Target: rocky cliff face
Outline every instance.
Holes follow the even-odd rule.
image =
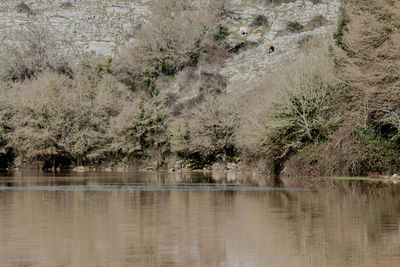
[[[228,41],[233,45],[243,42],[249,47],[241,51],[227,61],[219,72],[228,79],[228,91],[240,88],[245,89],[249,83],[256,81],[266,73],[273,72],[277,65],[281,64],[297,55],[301,51],[299,43],[308,36],[329,34],[334,30],[340,4],[340,0],[321,0],[305,1],[301,0],[285,3],[273,3],[269,0],[233,0],[233,12],[226,21],[230,33]],[[71,57],[79,57],[82,53],[93,51],[99,54],[112,55],[114,50],[128,39],[135,28],[146,22],[146,18],[151,15],[149,8],[149,0],[29,0],[24,7],[17,1],[0,1],[0,40],[5,40],[13,27],[34,23],[46,25],[56,38]],[[267,53],[265,47],[266,43],[272,43],[275,49],[274,53]],[[267,20],[260,23],[252,23],[257,16],[262,16]],[[243,35],[239,32],[241,27],[248,27],[248,34]],[[292,23],[292,29],[287,24]]]
[[[14,27],[33,23],[45,25],[53,32],[55,36],[61,43],[63,48],[69,50],[70,54],[77,56],[86,51],[94,51],[101,54],[111,55],[114,48],[126,40],[127,36],[139,25],[145,22],[145,18],[150,14],[145,0],[54,0],[33,0],[23,2],[27,5],[23,6],[17,1],[0,1],[0,39],[4,40]]]
[[[237,1],[236,15],[231,21],[230,31],[232,40],[241,38],[245,41],[255,43],[252,48],[238,54],[228,61],[222,69],[220,73],[228,78],[228,90],[233,90],[238,89],[245,90],[248,85],[260,78],[267,73],[273,72],[277,65],[284,64],[288,60],[290,60],[301,52],[301,42],[311,36],[331,34],[336,27],[337,17],[340,6],[340,1],[336,0],[312,1],[305,1],[299,0],[294,2],[284,3],[276,5],[271,4],[269,5],[251,4],[251,1]],[[265,16],[268,20],[268,26],[251,27],[251,24],[255,17],[261,15]],[[267,53],[265,46],[268,42],[274,45],[275,51],[272,53]],[[249,27],[249,35],[240,36],[240,27]]]

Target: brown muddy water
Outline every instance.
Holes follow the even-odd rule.
[[[37,172],[0,173],[0,266],[247,266],[400,266],[400,199],[397,188],[391,186],[379,187],[363,187],[349,184],[345,185],[330,184],[323,189],[311,190],[267,187],[263,177],[225,173],[209,174],[128,173],[50,174]]]

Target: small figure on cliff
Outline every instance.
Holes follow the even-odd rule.
[[[248,35],[249,33],[249,29],[246,27],[240,27],[240,33],[243,35]]]
[[[275,51],[273,50],[275,50],[273,45],[270,43],[268,43],[265,45],[267,53],[271,53]]]

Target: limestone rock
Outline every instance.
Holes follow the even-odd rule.
[[[224,163],[214,163],[212,166],[212,170],[226,170],[226,164]]]
[[[238,165],[235,163],[227,163],[226,169],[227,168],[229,170],[233,170],[238,169]]]

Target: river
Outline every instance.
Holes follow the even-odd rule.
[[[370,188],[346,185],[340,186],[332,185],[319,189],[269,187],[261,182],[262,178],[232,176],[225,173],[216,175],[195,173],[189,174],[148,173],[144,172],[110,173],[69,173],[57,174],[37,172],[0,173],[0,266],[224,266],[400,266],[400,196],[394,187]]]

